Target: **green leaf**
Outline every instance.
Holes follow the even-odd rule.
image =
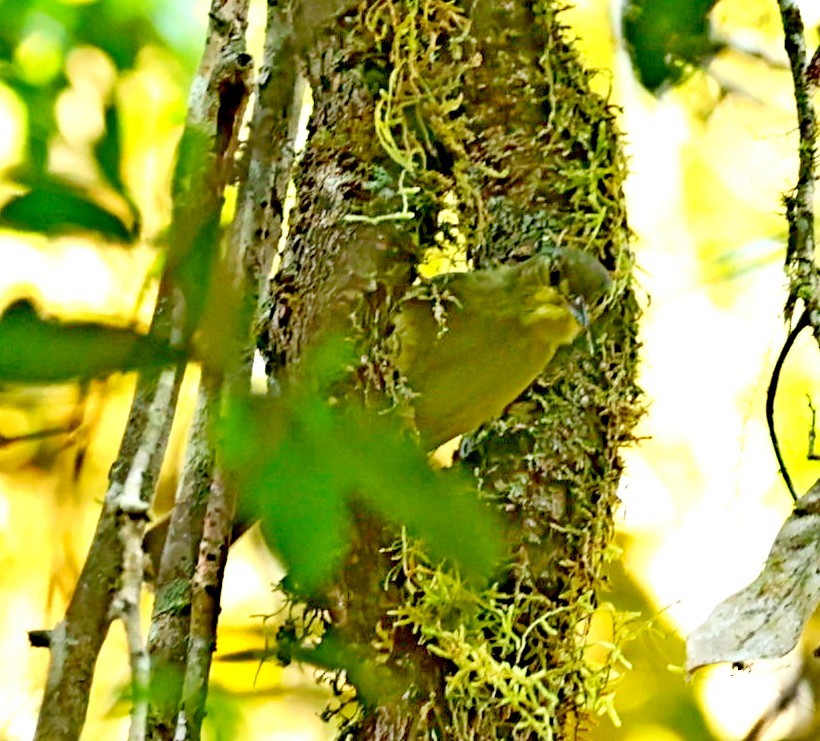
[[[681,82],[692,65],[697,65],[717,51],[718,45],[711,39],[708,15],[717,0],[628,0],[623,10],[623,26],[624,36],[634,69],[643,86],[654,93],[669,84],[674,85]]]
[[[303,425],[287,437],[278,451],[270,459],[264,471],[265,492],[260,498],[263,536],[281,554],[288,565],[288,582],[296,591],[310,593],[316,590],[338,566],[344,554],[351,530],[351,514],[345,503],[349,473],[323,464],[324,453],[319,446],[332,437],[332,420],[317,406],[302,418]]]
[[[0,382],[45,384],[64,382],[74,379],[104,376],[114,372],[166,365],[183,360],[182,354],[150,336],[131,330],[90,323],[63,323],[41,319],[29,301],[19,301],[7,308],[0,320]]]
[[[134,241],[136,234],[124,224],[120,218],[95,201],[84,191],[68,183],[53,180],[38,183],[27,193],[14,197],[0,209],[0,225],[17,230],[35,232],[53,236],[80,233],[90,233],[111,241],[129,243]]]
[[[432,558],[455,562],[468,577],[486,579],[497,564],[502,551],[499,525],[492,511],[478,500],[473,485],[459,471],[432,471],[423,451],[400,429],[395,417],[380,415],[353,404],[333,405],[326,403],[327,390],[315,386],[317,377],[330,386],[334,382],[327,365],[333,357],[346,358],[346,351],[331,346],[304,362],[309,383],[284,389],[283,397],[235,399],[228,407],[224,422],[222,447],[226,464],[239,481],[241,514],[261,517],[264,535],[288,568],[288,584],[298,592],[314,593],[337,569],[346,551],[356,501],[423,540]]]
[[[279,400],[251,399],[231,405],[225,421],[223,446],[226,462],[235,472],[241,491],[239,506],[240,516],[249,519],[261,518],[262,533],[269,545],[288,566],[288,582],[295,591],[309,593],[316,591],[337,566],[344,553],[351,526],[350,513],[345,500],[348,477],[346,471],[333,469],[325,464],[320,446],[332,437],[334,425],[329,409],[315,400],[306,400],[296,419],[287,420],[292,414]]]
[[[478,500],[474,485],[460,469],[434,471],[416,444],[400,431],[392,418],[372,414],[363,409],[350,409],[345,415],[346,438],[352,443],[347,455],[352,462],[356,473],[357,493],[387,518],[406,526],[411,534],[423,540],[432,557],[457,563],[467,578],[479,580],[488,576],[502,557],[499,524],[489,508]]]

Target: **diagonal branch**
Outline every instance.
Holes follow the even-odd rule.
[[[79,738],[84,723],[95,663],[113,618],[126,617],[132,657],[141,653],[137,604],[142,576],[140,548],[148,510],[165,451],[185,365],[171,368],[145,372],[139,376],[129,418],[117,458],[111,470],[109,486],[91,547],[63,621],[54,630],[50,641],[51,659],[35,740],[55,741]],[[223,14],[231,3],[214,0],[211,15],[210,41],[200,67],[200,77],[217,86],[215,95],[209,86],[194,85],[185,134],[204,129],[212,131],[210,155],[198,166],[197,177],[185,182],[185,171],[192,163],[181,155],[176,174],[176,192],[168,263],[160,285],[152,323],[152,334],[185,348],[198,317],[195,296],[187,279],[192,265],[196,266],[203,258],[202,249],[213,245],[208,238],[218,220],[224,187],[230,173],[225,164],[231,161],[236,144],[234,122],[230,120],[230,137],[224,137],[225,112],[236,111],[235,91],[223,83],[248,63],[247,55],[234,54],[231,65],[219,65],[219,52],[236,33],[236,27],[225,23]],[[140,738],[143,713],[139,707],[141,682],[135,673],[135,711],[132,737]],[[125,569],[124,552],[131,554]]]
[[[815,186],[815,149],[817,129],[815,112],[810,93],[816,70],[808,66],[803,22],[795,0],[778,0],[784,32],[784,43],[792,73],[799,133],[798,156],[799,161],[797,183],[793,192],[784,198],[788,228],[788,238],[785,262],[785,269],[789,282],[788,294],[785,306],[786,319],[791,321],[798,298],[803,301],[805,308],[798,321],[791,330],[773,371],[766,399],[766,417],[772,443],[781,473],[793,499],[797,498],[780,450],[774,423],[774,403],[780,371],[797,335],[805,326],[811,326],[816,339],[820,344],[820,275],[815,265],[815,223],[814,208]]]
[[[63,620],[53,631],[50,644],[51,656],[46,688],[35,735],[35,741],[59,741],[79,738],[84,723],[96,660],[114,616],[111,607],[119,586],[123,568],[123,543],[119,532],[129,528],[132,521],[137,524],[133,538],[138,538],[156,482],[164,454],[176,403],[182,371],[181,366],[170,369],[144,372],[140,376],[119,453],[110,473],[110,482],[94,537],[77,585]],[[169,285],[161,287],[154,320],[154,326],[165,324],[169,314]],[[127,491],[133,495],[129,500],[135,504],[127,511],[122,505]]]
[[[789,231],[786,255],[786,269],[790,284],[786,308],[787,319],[791,317],[798,297],[804,301],[811,313],[810,322],[814,329],[815,335],[820,341],[820,316],[817,311],[820,306],[820,277],[814,265],[815,246],[814,235],[814,205],[816,119],[807,77],[807,58],[803,22],[798,8],[794,0],[778,0],[785,37],[785,45],[792,73],[794,87],[799,136],[799,160],[797,185],[793,193],[785,198]]]
[[[293,124],[301,107],[301,89],[296,86],[296,66],[293,61],[292,38],[280,8],[273,2],[269,3],[263,65],[258,75],[257,94],[240,180],[237,211],[232,227],[223,278],[237,313],[235,327],[241,341],[237,357],[229,357],[218,373],[205,368],[180,490],[169,523],[161,523],[150,532],[151,550],[159,551],[158,543],[165,541],[157,584],[157,594],[149,642],[153,661],[151,737],[198,738],[201,731],[211,659],[215,645],[220,596],[236,494],[229,479],[218,469],[212,431],[222,394],[248,388],[255,339],[254,316],[260,313],[265,302],[268,275],[281,231],[285,197],[293,158],[296,129]],[[224,324],[224,317],[217,317],[216,324]]]

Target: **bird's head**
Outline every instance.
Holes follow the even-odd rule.
[[[612,282],[609,272],[593,255],[573,247],[559,247],[540,253],[521,264],[523,285],[529,287],[529,291],[524,290],[524,295],[529,297],[530,311],[526,312],[531,323],[547,318],[545,312],[554,312],[558,303],[568,307],[580,326],[584,328],[589,325],[591,313],[610,289]]]

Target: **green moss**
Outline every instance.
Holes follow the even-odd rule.
[[[154,609],[155,614],[159,614],[181,615],[191,611],[191,590],[189,581],[185,579],[178,579],[169,582],[162,588],[157,591],[156,598],[156,605]]]
[[[382,661],[409,679],[408,698],[418,698],[412,738],[566,739],[580,737],[597,715],[613,715],[613,680],[626,664],[620,645],[630,633],[629,616],[614,616],[612,641],[592,659],[591,623],[600,606],[606,562],[614,557],[612,516],[622,467],[618,449],[632,441],[632,430],[641,412],[641,393],[636,384],[638,306],[632,291],[632,262],[622,189],[626,169],[610,104],[590,91],[590,73],[581,66],[553,3],[513,4],[512,10],[487,0],[471,3],[473,26],[458,3],[441,0],[381,0],[369,3],[349,31],[347,54],[358,63],[365,89],[375,93],[372,130],[355,121],[323,134],[322,147],[357,153],[368,198],[345,221],[375,227],[387,222],[417,235],[418,258],[434,246],[433,229],[418,227],[446,208],[456,213],[450,243],[459,243],[476,267],[526,258],[547,245],[568,245],[593,253],[610,269],[615,287],[592,330],[546,369],[540,380],[499,419],[466,438],[462,463],[475,475],[480,496],[507,516],[511,558],[493,586],[480,591],[462,581],[449,566],[431,564],[420,545],[402,538],[387,550],[395,567],[383,578],[384,592],[373,600],[378,623],[357,633],[372,636],[371,648]],[[390,372],[390,296],[377,308],[364,299],[353,313],[352,324],[371,353],[360,375],[366,401],[386,393],[400,409],[410,393]],[[408,668],[422,653],[437,674],[429,687]],[[343,724],[346,737],[355,738],[358,717]]]

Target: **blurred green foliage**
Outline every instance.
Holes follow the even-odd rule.
[[[320,669],[335,673],[340,667],[345,673],[345,681],[356,688],[355,694],[356,702],[371,705],[388,703],[397,699],[406,688],[401,680],[385,665],[378,663],[351,644],[338,637],[332,627],[326,627],[320,642],[306,643],[301,635],[301,630],[294,625],[287,622],[277,631],[276,641],[277,645],[276,655],[278,660],[284,667],[295,661],[310,664]],[[332,715],[327,709],[323,714],[328,720]],[[342,699],[343,693],[338,691],[338,696]]]
[[[718,47],[711,37],[708,15],[718,0],[627,0],[623,10],[623,33],[633,66],[640,82],[653,93],[657,93],[667,86],[680,83],[690,68],[715,53]]]
[[[206,737],[216,741],[233,741],[239,738],[247,738],[242,721],[241,694],[217,682],[211,682],[208,689],[207,708],[205,721]],[[107,718],[127,717],[133,704],[133,686],[129,683],[118,688],[115,700],[106,713]],[[168,691],[160,680],[157,687],[152,687],[152,691],[159,693]],[[167,676],[164,681],[168,681]]]
[[[345,342],[337,340],[325,342],[306,357],[300,369],[305,374],[298,383],[290,384],[279,398],[263,397],[235,399],[229,404],[222,428],[222,445],[225,463],[238,480],[244,516],[261,517],[263,534],[288,568],[287,586],[298,593],[311,594],[320,588],[339,564],[351,536],[356,507],[363,506],[390,521],[406,526],[411,535],[423,539],[432,557],[456,562],[467,577],[488,579],[501,554],[500,527],[489,508],[477,501],[473,486],[456,471],[433,471],[418,445],[401,430],[395,415],[378,414],[355,403],[331,403],[327,402],[329,389],[354,359]]]
[[[9,306],[0,318],[0,383],[35,384],[48,384],[102,376],[117,372],[164,365],[184,360],[183,355],[153,337],[133,330],[90,323],[62,323],[41,318],[31,303],[23,299]]]
[[[200,41],[193,32],[199,28],[190,22],[193,15],[193,0],[169,3],[158,0],[101,0],[89,2],[71,2],[56,0],[4,0],[0,5],[0,82],[14,92],[26,108],[26,155],[23,163],[4,177],[26,191],[0,207],[0,225],[20,230],[38,232],[52,236],[80,231],[94,233],[107,240],[130,243],[138,236],[140,219],[121,174],[122,148],[119,106],[115,95],[104,102],[104,130],[91,149],[94,166],[106,190],[116,195],[123,213],[115,213],[109,204],[70,180],[50,173],[50,148],[59,131],[56,110],[59,96],[72,86],[65,66],[72,50],[91,46],[104,53],[119,75],[136,68],[140,54],[147,47],[159,48],[178,58],[191,77]]]
[[[4,0],[0,7],[0,80],[15,92],[25,104],[28,114],[28,158],[26,169],[33,175],[47,172],[49,142],[57,130],[54,108],[57,97],[69,84],[65,71],[65,60],[72,49],[86,45],[96,47],[108,56],[119,73],[134,69],[141,50],[150,45],[166,49],[179,58],[192,74],[200,40],[192,34],[193,1],[187,0],[171,3],[160,0],[99,0],[95,2],[62,2],[58,0]],[[106,111],[106,131],[97,146],[97,160],[113,185],[117,184],[118,176],[113,170],[119,150],[116,110]]]
[[[15,192],[0,205],[0,227],[50,238],[77,234],[91,237],[103,244],[134,244],[140,236],[141,217],[124,176],[123,96],[118,94],[118,85],[125,75],[139,68],[142,52],[156,49],[177,61],[186,74],[179,79],[180,95],[193,73],[200,46],[200,23],[194,23],[194,0],[178,2],[117,0],[74,2],[55,0],[4,0],[0,5],[0,82],[15,94],[24,106],[25,148],[22,162],[2,176]],[[0,381],[31,383],[52,383],[77,378],[87,378],[180,360],[165,344],[126,328],[87,324],[65,324],[40,318],[26,300],[8,310],[0,321]],[[54,172],[53,147],[67,132],[59,130],[57,111],[61,97],[72,88],[72,58],[75,65],[98,63],[111,68],[113,83],[99,101],[103,131],[86,147],[74,147],[73,155],[89,160],[76,175]],[[190,314],[194,307],[200,315],[213,261],[182,260],[172,252],[172,263],[184,284]],[[203,215],[205,226],[191,234],[191,223],[187,223],[171,235],[184,242],[182,251],[213,254],[219,213]],[[79,62],[71,55],[81,49],[95,49],[95,54]],[[207,242],[207,249],[194,250],[189,243]],[[100,71],[85,70],[92,77]]]
[[[75,233],[89,233],[108,240],[126,243],[131,242],[137,237],[132,228],[125,224],[121,218],[97,202],[84,190],[70,183],[44,176],[26,193],[13,197],[0,208],[0,226],[22,231],[41,233],[48,236]]]
[[[590,741],[627,741],[631,738],[651,739],[658,728],[678,734],[678,738],[688,741],[715,741],[717,737],[708,726],[702,709],[695,700],[692,685],[683,680],[682,669],[685,659],[685,645],[683,637],[675,631],[666,615],[658,610],[633,574],[626,569],[623,561],[615,560],[610,564],[608,577],[611,584],[613,601],[618,609],[626,613],[640,614],[644,625],[629,641],[625,651],[632,666],[616,683],[616,708],[622,724],[617,727],[601,723],[590,735]],[[628,547],[630,537],[621,535],[621,545]]]

